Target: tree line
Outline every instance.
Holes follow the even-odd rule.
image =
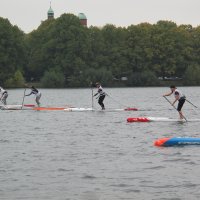
[[[58,18],[44,21],[38,28],[30,33],[26,34],[16,26],[13,26],[8,19],[0,18],[0,85],[7,87],[23,87],[24,82],[36,83],[41,87],[89,87],[90,83],[96,81],[101,82],[105,86],[154,86],[165,85],[171,82],[183,85],[200,85],[200,26],[194,28],[190,25],[179,25],[170,21],[159,21],[155,24],[143,23],[126,27],[117,27],[111,24],[108,24],[102,27],[85,27],[81,25],[79,20],[75,15],[69,14],[63,14]]]

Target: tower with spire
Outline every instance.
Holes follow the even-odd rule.
[[[54,12],[51,7],[51,1],[50,3],[50,7],[47,13],[47,18],[50,19],[54,19]]]

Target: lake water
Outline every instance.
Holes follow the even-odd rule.
[[[131,112],[76,112],[54,111],[34,111],[30,110],[14,111],[0,111],[0,200],[6,200],[133,200],[200,200],[200,146],[194,146],[159,148],[152,144],[157,138],[179,136],[200,137],[199,122],[180,123],[176,122],[129,123],[125,120],[129,117],[145,116],[178,118],[178,114],[162,96],[170,88],[105,88],[106,92],[114,99],[106,96],[105,103],[106,108],[118,108],[122,107],[115,101],[127,106],[136,107],[143,111]],[[51,105],[58,106],[69,105],[77,107],[91,107],[91,89],[41,89],[42,95],[41,102],[43,106]],[[193,103],[199,106],[200,92],[200,87],[185,87],[180,88]],[[24,90],[18,89],[16,90],[8,90],[9,94],[8,104],[21,104]],[[185,118],[200,118],[199,110],[186,103],[184,107]],[[25,97],[25,103],[34,103],[34,96]],[[100,109],[95,99],[95,108]]]

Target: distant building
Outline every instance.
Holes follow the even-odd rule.
[[[81,24],[82,25],[86,27],[87,27],[87,18],[85,14],[83,13],[79,13],[78,16],[79,19]],[[52,8],[51,9],[51,4],[50,2],[50,7],[47,13],[47,19],[49,20],[50,19],[54,19],[54,12]]]
[[[51,7],[51,3],[50,6],[50,7],[47,13],[47,18],[50,19],[54,19],[54,12]]]
[[[81,25],[86,26],[87,26],[87,18],[84,13],[80,13],[79,12],[78,17],[80,21]]]

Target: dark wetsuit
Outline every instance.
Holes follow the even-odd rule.
[[[98,104],[99,102],[99,104],[102,108],[103,111],[105,108],[103,101],[104,101],[106,95],[105,92],[104,92],[102,87],[100,85],[98,88],[98,92],[94,95],[97,96],[95,95],[99,94]]]
[[[185,102],[186,96],[185,98],[185,94],[184,96],[180,91],[176,89],[174,92],[175,97],[178,96],[179,96],[178,102],[179,100],[177,110],[180,111],[181,111],[182,108]]]

